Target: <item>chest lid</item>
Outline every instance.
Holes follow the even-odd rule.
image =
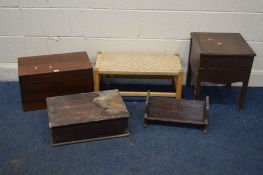
[[[94,122],[122,118],[128,118],[129,114],[127,109],[122,99],[118,90],[109,90],[107,91],[103,91],[87,93],[76,94],[63,96],[51,97],[47,98],[47,102],[49,121],[49,127],[53,127],[66,125],[79,124],[89,122]]]
[[[193,32],[192,34],[191,32],[192,41],[196,43],[199,47],[201,56],[202,55],[229,55],[229,56],[233,55],[252,56],[256,56],[256,54],[255,53],[244,39],[240,33],[211,33],[197,32]]]
[[[56,72],[70,71],[93,68],[86,52],[76,52],[72,53],[57,54],[49,55],[34,56],[28,57],[22,57],[18,58],[18,72],[19,76],[42,74]]]

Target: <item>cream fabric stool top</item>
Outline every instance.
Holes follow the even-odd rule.
[[[98,52],[97,57],[96,64],[94,70],[94,90],[99,92],[100,88],[100,75],[116,75],[125,77],[129,75],[142,76],[159,76],[164,78],[167,77],[172,77],[176,89],[176,93],[174,92],[151,92],[151,96],[168,96],[175,97],[179,99],[181,98],[182,85],[183,77],[183,70],[180,61],[180,55],[168,55],[146,54],[141,54],[119,53],[106,53]],[[119,92],[124,96],[146,96],[148,92]]]

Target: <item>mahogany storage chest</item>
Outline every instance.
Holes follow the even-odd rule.
[[[191,77],[193,73],[196,77],[194,98],[199,99],[200,94],[201,82],[209,82],[222,84],[226,84],[227,86],[231,86],[231,83],[237,82],[241,82],[243,83],[239,100],[239,109],[242,109],[251,71],[252,66],[255,54],[254,52],[247,43],[242,36],[238,33],[214,33],[193,32],[191,35],[191,42],[189,58],[188,67],[187,81],[187,85],[190,86],[191,82]]]
[[[125,136],[129,135],[128,128],[128,120],[129,114],[125,105],[120,95],[118,90],[110,90],[108,91],[102,91],[98,92],[84,93],[62,96],[55,97],[51,97],[47,98],[48,114],[49,122],[49,126],[51,133],[51,145],[53,146],[72,143],[95,140],[117,137]]]
[[[75,53],[71,53],[48,55],[25,57],[18,58],[18,70],[20,89],[22,101],[23,111],[29,111],[47,108],[46,107],[46,97],[58,96],[63,95],[79,93],[88,92],[93,91],[93,70],[90,61],[86,52],[77,52]]]

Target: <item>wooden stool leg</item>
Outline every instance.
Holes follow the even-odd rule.
[[[195,100],[199,100],[200,96],[201,82],[200,78],[197,78],[196,85],[195,83],[194,97]]]
[[[177,99],[181,99],[182,91],[183,77],[183,72],[181,72],[177,75],[176,90],[176,97]]]
[[[244,81],[242,85],[241,91],[239,99],[239,110],[242,110],[245,98],[247,90],[248,85],[248,81]]]
[[[94,73],[93,71],[94,79],[94,91],[99,91],[100,89],[100,79],[99,70],[96,68],[94,68]]]

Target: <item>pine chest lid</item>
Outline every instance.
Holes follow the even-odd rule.
[[[118,90],[110,90],[106,91],[103,91],[87,93],[83,93],[63,96],[51,97],[47,98],[47,102],[49,122],[49,128],[53,127],[67,125],[78,124],[90,122],[96,122],[106,120],[116,119],[123,118],[128,118],[129,114],[124,102]]]

